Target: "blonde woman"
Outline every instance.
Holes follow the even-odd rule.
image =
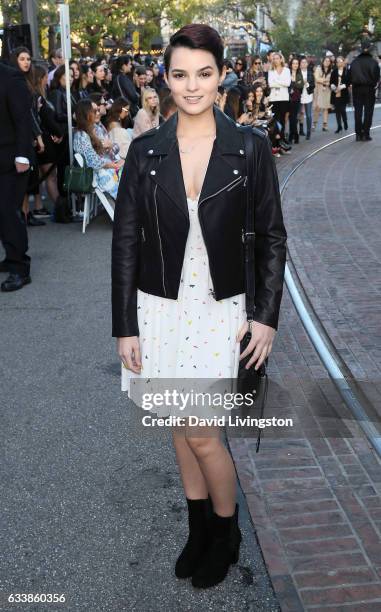
[[[160,120],[160,104],[158,95],[155,89],[147,87],[142,90],[142,107],[138,112],[134,119],[133,138],[134,138],[151,129],[159,126]]]
[[[285,137],[284,132],[286,117],[286,115],[289,111],[289,87],[291,83],[291,74],[289,68],[285,66],[284,56],[279,52],[274,52],[272,58],[271,68],[268,73],[268,85],[270,89],[270,94],[268,100],[272,105],[275,118],[281,125],[281,137],[284,142]]]
[[[323,60],[320,66],[317,66],[314,76],[315,78],[315,89],[313,103],[313,130],[315,130],[321,111],[323,114],[323,131],[328,131],[328,111],[331,106],[331,93],[330,82],[332,70],[332,63],[330,57],[326,56]]]

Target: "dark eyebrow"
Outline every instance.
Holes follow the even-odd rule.
[[[213,67],[209,65],[199,69],[198,71],[200,72],[207,69],[213,69]],[[170,71],[172,72],[186,72],[186,71],[182,69],[177,69],[175,68]]]

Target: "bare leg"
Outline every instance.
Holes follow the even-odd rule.
[[[46,187],[49,197],[54,204],[59,195],[57,185],[56,168],[49,173],[49,174],[45,181],[46,183]],[[47,173],[52,164],[46,164],[41,166],[42,175]]]
[[[203,494],[202,498],[206,497],[205,493],[209,492],[212,499],[214,510],[219,516],[228,517],[234,515],[236,500],[236,473],[232,459],[228,451],[222,442],[219,429],[215,427],[186,428],[184,441],[186,441],[198,464],[198,469],[193,461],[187,465],[183,465],[189,456],[185,450],[180,455],[180,461],[179,465],[186,494]],[[206,492],[202,485],[200,471],[203,476],[206,484]]]
[[[328,109],[323,109],[323,124],[326,125],[327,125],[328,121]]]
[[[319,107],[315,107],[313,113],[313,123],[315,127],[316,127],[319,117],[320,113],[320,109]]]
[[[24,197],[22,207],[22,211],[26,216],[29,211],[29,196],[27,193]]]
[[[173,441],[176,453],[177,460],[179,467],[185,494],[188,499],[206,499],[208,496],[208,487],[196,457],[190,447],[185,436],[184,431],[179,432],[175,429],[173,432]]]
[[[34,210],[37,210],[42,208],[41,197],[40,193],[34,195]]]

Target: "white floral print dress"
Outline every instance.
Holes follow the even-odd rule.
[[[194,200],[187,198],[190,226],[185,252],[179,291],[177,301],[152,295],[138,290],[137,302],[142,366],[142,374],[136,374],[122,366],[122,391],[127,391],[132,398],[131,382],[141,379],[151,383],[150,388],[154,393],[162,379],[192,379],[194,390],[217,389],[216,383],[220,378],[225,386],[237,376],[240,350],[236,337],[238,330],[246,319],[245,300],[245,293],[218,301],[212,295],[213,287],[210,274],[208,257],[198,217],[198,198]],[[161,412],[170,414],[169,409]],[[230,392],[231,387],[224,390]]]

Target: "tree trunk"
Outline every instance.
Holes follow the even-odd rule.
[[[48,50],[49,56],[56,48],[56,39],[55,26],[51,24],[48,28]]]

